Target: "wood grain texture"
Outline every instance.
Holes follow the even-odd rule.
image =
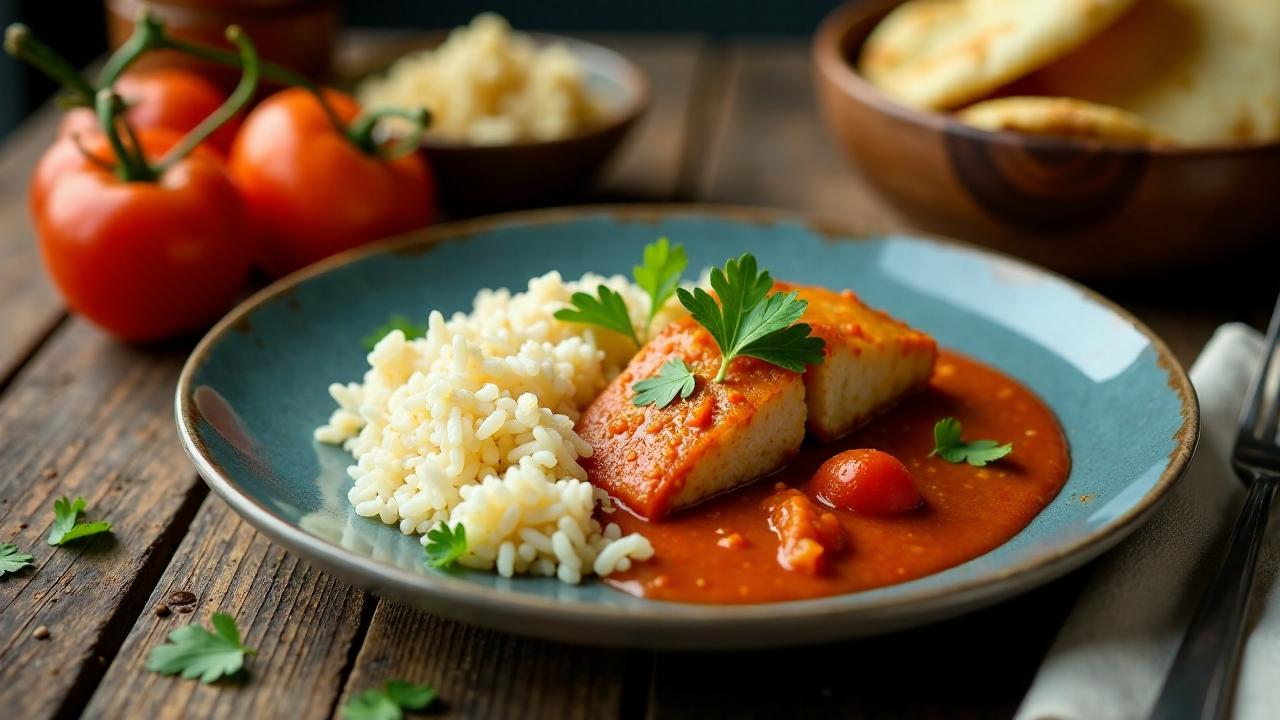
[[[577,720],[619,717],[623,713],[624,689],[623,680],[629,658],[625,651],[575,647],[514,636],[451,622],[384,600],[374,613],[368,632],[349,679],[343,702],[351,695],[393,679],[430,684],[438,690],[445,717]],[[648,677],[638,670],[635,676],[644,682]]]
[[[39,718],[58,715],[82,703],[106,668],[102,657],[111,658],[172,553],[204,493],[178,443],[171,413],[173,385],[185,348],[142,351],[115,343],[80,321],[71,320],[42,348],[0,401],[0,541],[12,542],[35,557],[35,567],[0,581],[0,707],[8,717]],[[88,519],[110,519],[114,532],[55,549],[44,543],[53,519],[52,501],[61,495],[86,497]],[[49,639],[35,640],[31,633],[42,624],[51,632]]]
[[[744,40],[730,44],[723,81],[727,88],[727,107],[721,116],[720,129],[710,140],[710,154],[696,184],[700,200],[790,208],[858,222],[864,227],[894,229],[905,227],[901,220],[873,196],[863,180],[852,171],[817,116],[811,78],[807,43],[800,40]]]
[[[363,632],[362,611],[372,598],[314,569],[249,527],[220,498],[208,496],[187,534],[144,607],[132,620],[131,631],[88,705],[85,717],[212,718],[328,718],[342,689],[350,659]],[[213,612],[226,612],[236,619],[244,643],[258,652],[247,661],[248,674],[244,681],[207,685],[145,671],[146,655],[175,629],[194,622],[209,628]],[[153,608],[177,591],[189,591],[198,597],[194,612],[158,617]]]
[[[46,107],[10,136],[0,148],[0,391],[11,376],[48,335],[64,314],[64,306],[43,271],[33,228],[27,209],[27,186],[32,170],[56,131],[57,111],[51,107]]]

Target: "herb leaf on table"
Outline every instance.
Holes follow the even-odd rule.
[[[433,686],[416,684],[398,680],[390,680],[385,683],[383,689],[368,689],[353,696],[342,708],[341,715],[345,720],[401,720],[404,710],[424,710],[435,701],[437,694]]]
[[[461,522],[457,523],[451,529],[446,523],[442,522],[427,532],[427,542],[424,548],[428,564],[436,568],[443,568],[451,566],[465,553],[467,546],[465,527]]]
[[[18,552],[17,545],[6,543],[0,545],[0,577],[9,574],[16,573],[24,568],[32,565],[33,556],[28,554]]]
[[[215,633],[197,625],[189,625],[175,630],[168,635],[168,642],[152,649],[146,664],[148,670],[164,675],[180,674],[184,679],[198,679],[207,684],[236,673],[242,669],[246,655],[256,654],[256,650],[243,646],[234,619],[226,613],[215,613],[212,622]]]
[[[56,500],[54,504],[55,521],[47,540],[49,545],[60,546],[75,540],[111,531],[112,527],[111,523],[106,521],[84,522],[79,522],[79,518],[86,506],[86,500],[82,497],[78,497],[72,502],[65,496]]]
[[[652,404],[660,409],[671,403],[677,395],[682,399],[687,399],[696,388],[696,379],[690,367],[681,358],[672,358],[665,363],[656,375],[639,381],[631,385],[635,393],[632,399],[633,404],[640,406]]]
[[[935,447],[928,456],[937,456],[948,462],[956,464],[966,462],[972,466],[981,467],[1007,456],[1013,449],[1012,443],[1000,444],[996,440],[984,439],[967,442],[962,441],[962,424],[953,417],[946,417],[939,420],[934,427]]]

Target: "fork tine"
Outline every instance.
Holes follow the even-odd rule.
[[[1280,343],[1280,298],[1277,298],[1277,303],[1270,319],[1266,342],[1266,351],[1251,390],[1250,396],[1240,422],[1240,433],[1271,444],[1276,441],[1277,426],[1280,421],[1280,397],[1277,397],[1277,387],[1280,383],[1274,361],[1278,343]],[[1267,408],[1265,421],[1261,425],[1258,421],[1265,404]]]

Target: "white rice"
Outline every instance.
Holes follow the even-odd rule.
[[[620,275],[609,278],[588,275],[567,284],[555,271],[531,280],[526,292],[480,291],[470,314],[459,313],[447,320],[437,311],[430,315],[426,337],[410,341],[398,330],[382,339],[368,356],[370,367],[361,383],[334,384],[328,389],[339,406],[326,425],[315,430],[316,440],[343,445],[356,459],[348,472],[355,482],[347,496],[360,515],[398,526],[402,533],[423,535],[440,522],[465,526],[468,549],[458,562],[468,567],[497,570],[503,576],[525,573],[552,575],[573,584],[587,574],[607,575],[653,555],[649,542],[637,533],[623,537],[614,523],[602,528],[593,516],[597,505],[612,513],[606,494],[590,485],[578,461],[593,451],[573,430],[578,413],[618,373],[635,350],[633,342],[619,334],[553,318],[575,291],[592,293],[601,282],[624,296],[638,328],[648,314],[648,296]],[[672,302],[654,323],[657,328],[684,311]]]

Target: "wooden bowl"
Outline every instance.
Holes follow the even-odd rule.
[[[980,243],[1080,277],[1099,279],[1161,272],[1214,261],[1280,233],[1280,201],[1275,192],[1280,172],[1280,143],[1185,147],[1148,147],[984,131],[962,124],[946,114],[920,111],[897,103],[861,77],[854,66],[864,40],[882,17],[899,2],[854,2],[835,10],[820,26],[813,47],[816,86],[826,124],[870,184],[914,225],[924,230]]]
[[[437,182],[441,203],[454,213],[470,214],[569,201],[592,184],[650,102],[650,88],[644,73],[624,56],[601,46],[577,39],[540,33],[529,33],[539,45],[561,42],[581,61],[588,85],[604,108],[603,121],[579,134],[556,140],[485,146],[426,136],[422,146]]]

